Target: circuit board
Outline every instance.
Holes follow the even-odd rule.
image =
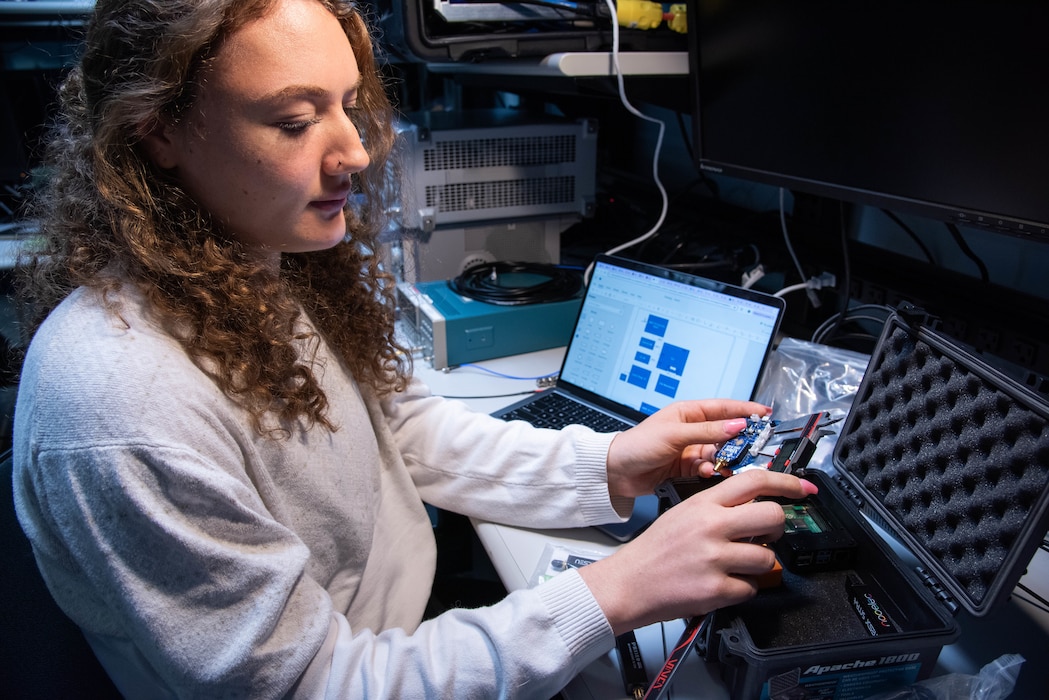
[[[735,437],[727,441],[720,447],[715,455],[714,463],[716,470],[724,474],[726,470],[736,473],[753,464],[773,434],[774,430],[778,423],[769,416],[763,416],[751,415],[747,420],[747,426]]]
[[[816,444],[822,436],[833,434],[827,427],[839,421],[841,417],[832,417],[829,412],[821,411],[794,420],[779,421],[767,416],[750,415],[746,427],[735,437],[724,443],[715,454],[714,463],[717,471],[726,476],[750,469],[759,468],[801,474],[815,451]]]

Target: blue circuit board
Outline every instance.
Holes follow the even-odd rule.
[[[735,473],[753,463],[771,437],[778,422],[766,416],[753,415],[747,419],[747,426],[735,437],[724,443],[715,454],[714,464],[718,471],[724,473],[727,469]]]

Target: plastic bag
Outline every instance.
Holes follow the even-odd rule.
[[[821,411],[847,415],[870,359],[866,354],[788,337],[781,341],[770,359],[755,400],[773,406],[773,416],[782,421]]]
[[[1001,700],[1008,697],[1013,691],[1024,657],[1018,654],[1005,654],[984,666],[977,675],[952,673],[927,679],[902,689],[876,695],[867,700]]]
[[[543,553],[529,582],[530,587],[537,585],[568,569],[580,568],[606,556],[607,553],[581,549],[566,544],[554,543],[547,543]]]

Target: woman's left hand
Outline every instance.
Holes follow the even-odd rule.
[[[675,402],[653,414],[640,423],[615,437],[609,447],[607,459],[608,484],[611,495],[633,497],[652,493],[656,486],[669,478],[695,476],[711,477],[714,473],[712,460],[718,445],[734,437],[746,427],[746,418],[752,415],[764,416],[771,413],[770,407],[755,402],[724,399],[706,399]]]

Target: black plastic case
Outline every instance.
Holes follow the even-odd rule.
[[[588,23],[556,22],[445,22],[427,0],[375,0],[375,11],[382,29],[381,43],[403,60],[415,62],[476,62],[544,56],[557,53],[572,52],[609,51],[613,45],[610,20],[597,18]],[[662,27],[649,30],[621,28],[620,33],[620,50],[625,51],[687,51],[686,35]]]
[[[762,591],[749,602],[713,613],[696,649],[709,661],[717,662],[733,698],[857,700],[930,676],[942,647],[960,636],[954,616],[960,610],[983,617],[1009,597],[1049,526],[1049,402],[926,325],[922,314],[898,312],[889,318],[834,447],[834,471],[809,470],[806,476],[821,489],[810,503],[828,517],[828,528],[841,536],[803,544],[806,565],[784,569],[782,586]],[[699,488],[693,479],[665,483],[657,492],[669,507]],[[776,550],[798,557],[783,537]],[[843,540],[856,544],[847,556],[842,553]]]

